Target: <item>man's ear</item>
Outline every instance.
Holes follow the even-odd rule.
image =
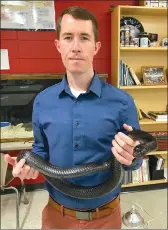
[[[95,51],[94,55],[96,55],[101,47],[101,42],[99,41],[100,42],[96,42],[95,47]]]
[[[59,40],[55,39],[54,42],[55,45],[59,53],[60,53],[60,44]]]

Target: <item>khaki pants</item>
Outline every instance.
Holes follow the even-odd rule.
[[[79,220],[74,217],[66,215],[64,215],[61,212],[57,211],[49,202],[44,208],[42,214],[42,229],[82,229],[80,228],[87,229],[121,229],[122,225],[121,213],[120,202],[118,202],[117,206],[113,209],[111,209],[109,215],[90,220]]]

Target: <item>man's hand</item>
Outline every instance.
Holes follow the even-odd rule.
[[[37,170],[35,170],[29,166],[25,164],[25,160],[23,159],[22,159],[18,162],[17,163],[16,157],[10,157],[10,155],[6,154],[4,156],[5,161],[13,166],[13,170],[12,173],[14,177],[19,177],[21,180],[26,179],[36,179],[38,177],[39,173]]]
[[[120,163],[128,166],[131,165],[134,158],[133,155],[133,150],[136,145],[140,143],[134,141],[129,137],[123,133],[120,132],[115,135],[115,139],[112,142],[113,147],[111,148],[112,152],[117,159]],[[131,131],[133,130],[132,127],[126,124],[123,125],[123,126],[127,131]]]

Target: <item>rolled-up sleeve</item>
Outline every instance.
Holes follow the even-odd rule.
[[[123,103],[125,104],[124,108],[122,112],[122,128],[125,122],[126,124],[131,126],[134,129],[140,129],[140,126],[138,116],[137,110],[133,99],[130,95],[127,95],[128,99],[127,102]],[[142,164],[143,160],[143,158],[135,158],[130,166],[124,165],[123,166],[124,170],[128,171],[131,170],[136,170],[140,168]],[[126,134],[127,134],[127,131],[123,128],[121,131]]]
[[[40,108],[40,104],[38,100],[38,96],[37,96],[34,101],[33,105],[32,120],[32,126],[34,137],[34,143],[32,145],[32,152],[39,155],[40,156],[44,159],[47,160],[49,155],[49,151],[47,138],[46,137],[44,133],[41,125],[39,120]]]

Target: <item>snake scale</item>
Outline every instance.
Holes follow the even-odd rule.
[[[116,160],[112,153],[110,159],[104,162],[100,163],[89,163],[82,165],[71,167],[58,167],[51,164],[38,155],[28,150],[23,150],[17,157],[17,162],[22,159],[25,159],[25,163],[36,170],[38,170],[54,188],[67,195],[73,197],[83,199],[88,199],[100,197],[105,195],[114,190],[118,185],[122,183],[123,175],[123,169],[121,163]],[[142,157],[148,153],[153,151],[157,149],[157,142],[156,138],[149,133],[141,130],[132,130],[126,134],[135,141],[139,141],[139,144],[134,148],[133,155],[136,159]],[[101,172],[107,170],[111,170],[111,173],[108,179],[104,182],[100,184],[93,186],[83,186],[71,183],[65,179],[69,178],[73,178],[82,176],[87,175],[90,173],[96,173]]]

